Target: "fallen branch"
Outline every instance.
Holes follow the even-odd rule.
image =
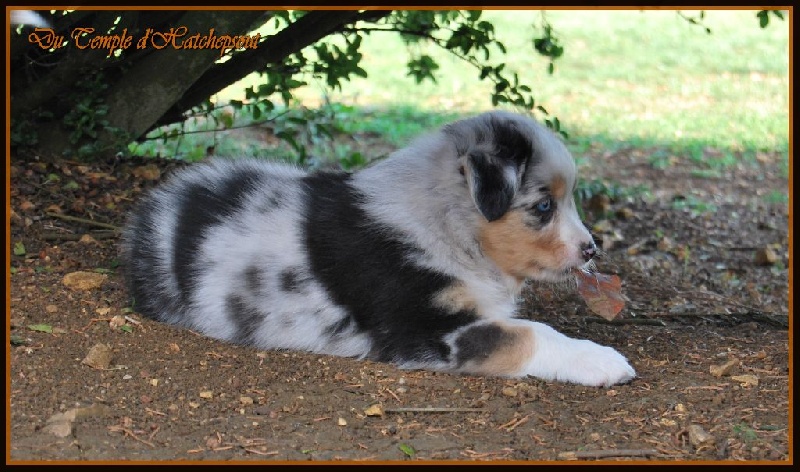
[[[67,221],[75,222],[87,225],[99,227],[119,232],[121,229],[114,225],[109,224],[81,218],[61,214],[52,212],[46,212],[47,216],[60,219]]]
[[[600,450],[574,451],[559,453],[558,458],[562,460],[598,459],[613,457],[645,457],[658,454],[658,451],[651,449],[612,449],[608,450]]]
[[[450,408],[428,407],[422,407],[418,408],[410,407],[400,407],[398,408],[385,408],[383,411],[387,413],[413,412],[428,413],[457,412],[484,412],[488,409],[482,408]]]

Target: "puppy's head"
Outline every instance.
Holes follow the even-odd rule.
[[[596,247],[589,232],[580,220],[573,197],[577,177],[575,164],[569,152],[557,136],[532,119],[519,115],[503,112],[490,112],[449,125],[443,130],[456,146],[461,170],[476,208],[483,217],[478,236],[484,253],[493,260],[502,271],[520,280],[529,278],[555,281],[564,279],[571,270],[585,266],[595,254]]]

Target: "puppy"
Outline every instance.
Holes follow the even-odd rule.
[[[308,173],[295,167],[256,160],[219,160],[186,168],[153,191],[135,210],[125,231],[122,252],[130,290],[138,311],[149,317],[195,330],[214,338],[264,349],[289,349],[390,362],[407,369],[429,369],[467,374],[514,377],[530,376],[594,386],[607,386],[632,380],[635,372],[620,353],[587,340],[571,339],[544,324],[515,318],[516,299],[525,281],[560,281],[589,264],[596,250],[592,237],[580,220],[572,195],[576,184],[576,168],[570,153],[554,134],[530,118],[498,110],[453,123],[355,174],[327,172]]]

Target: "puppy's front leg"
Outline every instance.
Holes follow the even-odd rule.
[[[456,332],[450,340],[455,352],[456,370],[463,373],[520,377],[529,375],[546,380],[557,380],[591,386],[607,386],[627,382],[636,376],[635,371],[621,354],[612,348],[600,345],[588,340],[573,339],[558,332],[545,324],[523,320],[506,320],[472,324]]]

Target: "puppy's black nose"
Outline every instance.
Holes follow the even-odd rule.
[[[591,260],[595,256],[597,248],[594,242],[589,243],[585,243],[581,245],[582,255],[583,259],[587,262]]]

